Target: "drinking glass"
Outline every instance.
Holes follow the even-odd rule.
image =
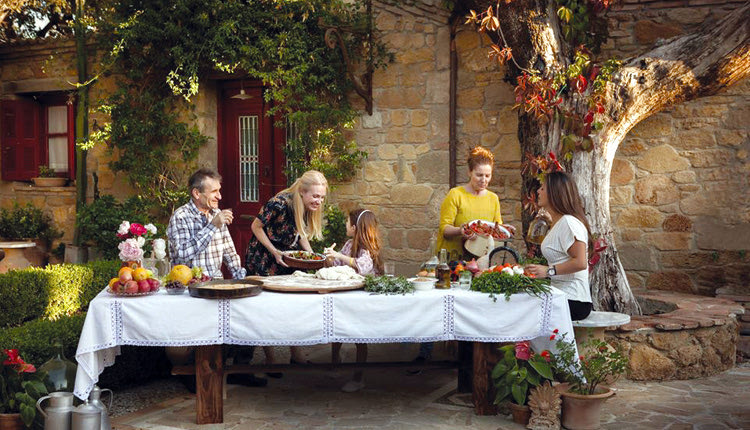
[[[394,276],[395,274],[395,263],[393,262],[385,262],[384,265],[384,275],[389,276]]]

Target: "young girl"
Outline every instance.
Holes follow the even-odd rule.
[[[330,264],[336,266],[347,265],[353,268],[361,275],[378,275],[383,273],[383,263],[381,257],[381,241],[379,233],[377,220],[372,212],[368,210],[359,209],[350,212],[346,222],[346,231],[347,237],[352,237],[345,244],[339,253],[330,248],[326,248],[324,252]],[[352,380],[348,382],[342,387],[342,391],[349,392],[356,392],[364,387],[362,371],[356,371]],[[367,345],[358,343],[356,347],[356,359],[359,364],[367,361]],[[335,364],[340,362],[340,355],[341,343],[332,343],[332,360]]]

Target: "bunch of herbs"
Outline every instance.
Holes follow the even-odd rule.
[[[414,292],[414,285],[402,276],[395,277],[387,276],[365,276],[365,291],[366,291],[376,294],[381,294],[392,295],[399,294],[403,295]]]
[[[539,297],[550,292],[549,284],[549,280],[533,278],[525,275],[513,275],[506,273],[490,271],[481,274],[472,280],[471,290],[480,292],[489,293],[489,297],[496,301],[497,299],[496,295],[501,294],[505,296],[507,302],[513,294],[525,293]]]

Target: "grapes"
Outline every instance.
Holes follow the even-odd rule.
[[[178,281],[169,281],[165,286],[166,289],[184,289],[185,287],[186,286],[182,283]]]

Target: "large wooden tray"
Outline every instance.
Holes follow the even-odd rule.
[[[304,278],[291,275],[263,276],[251,276],[247,278],[261,282],[263,289],[281,292],[289,292],[293,293],[304,292],[314,292],[323,294],[340,291],[356,290],[364,288],[364,282],[356,280],[337,281],[333,280],[326,280],[314,278]]]
[[[262,292],[262,286],[260,282],[254,279],[247,279],[222,279],[193,284],[188,287],[190,296],[200,298],[214,299],[237,298],[249,297],[257,295]]]

